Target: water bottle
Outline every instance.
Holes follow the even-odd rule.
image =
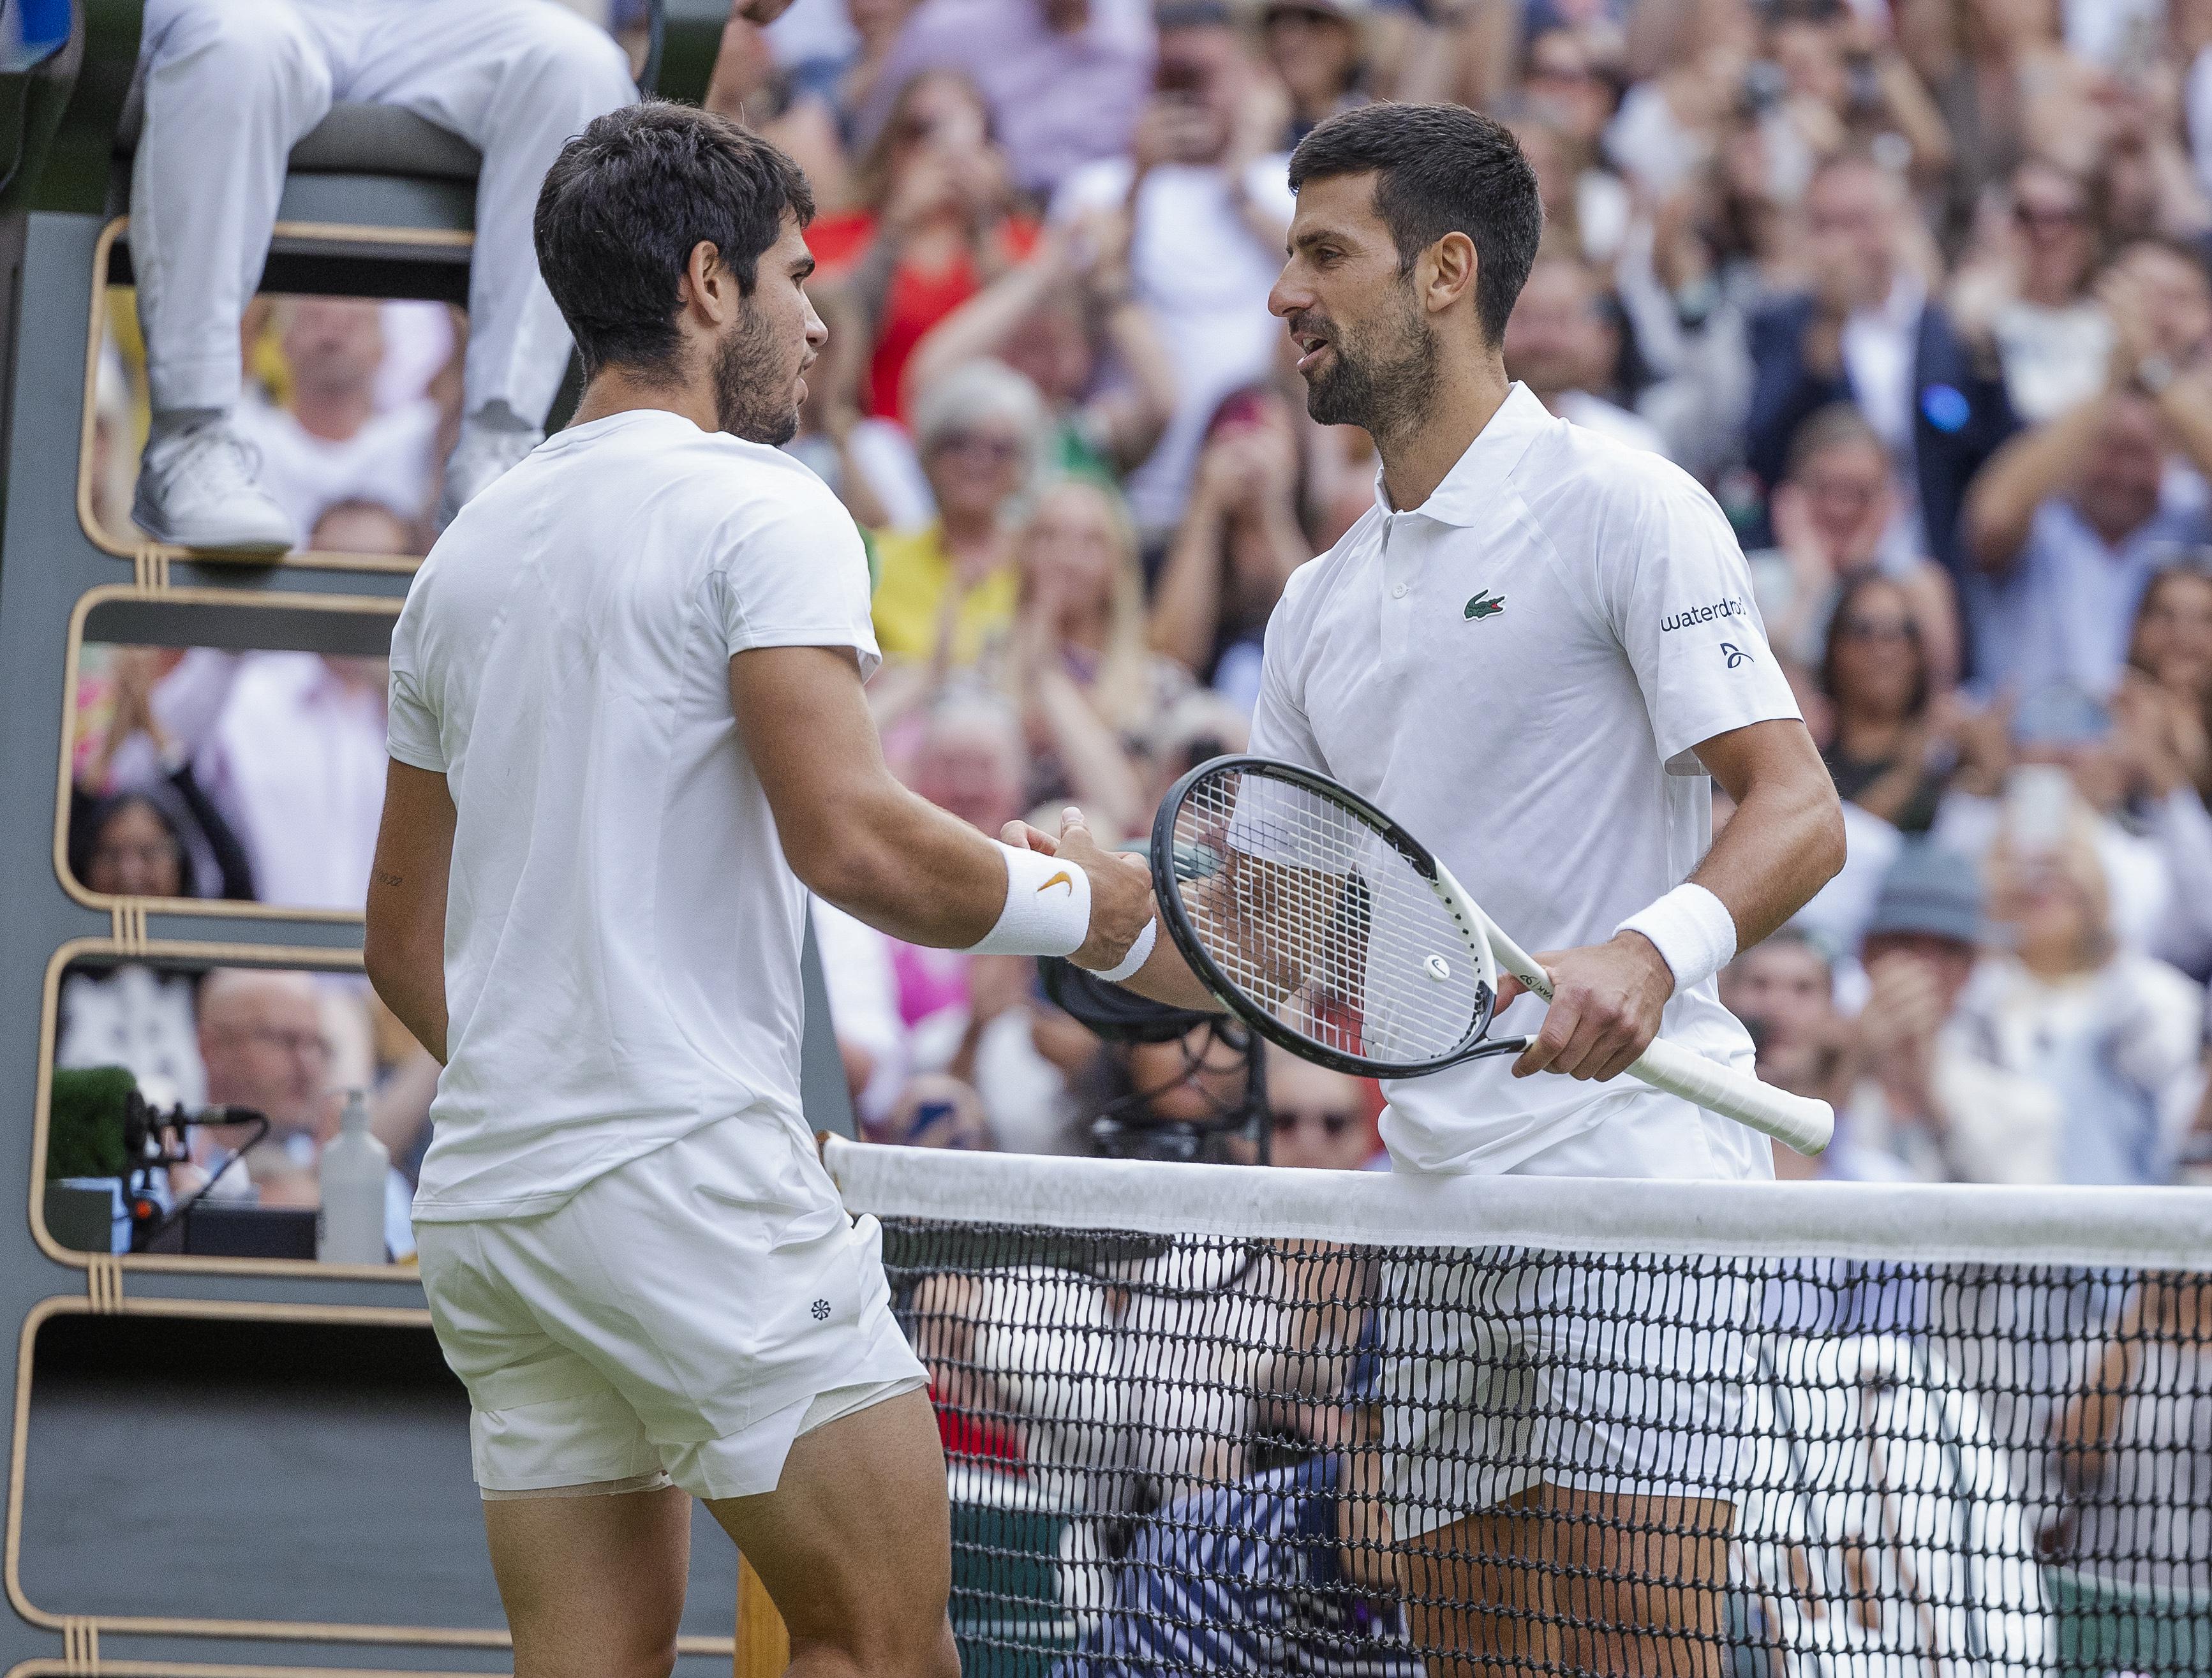
[[[358,1088],[349,1092],[343,1110],[340,1134],[322,1149],[319,1164],[321,1203],[318,1256],[323,1262],[377,1265],[388,1262],[384,1229],[389,1158],[386,1148],[369,1133],[367,1095]]]

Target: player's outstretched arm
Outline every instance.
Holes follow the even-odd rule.
[[[1071,956],[1080,966],[1109,970],[1126,956],[1154,917],[1148,872],[1139,862],[1101,850],[1078,821],[1049,859],[1001,845],[908,791],[889,772],[851,651],[825,647],[774,647],[744,650],[731,659],[729,682],[738,730],[773,811],[783,850],[794,872],[817,894],[883,932],[908,942],[948,948]],[[1087,923],[1074,906],[1087,904]]]
[[[1117,982],[1127,989],[1168,1006],[1200,1012],[1222,1012],[1224,1007],[1189,967],[1171,939],[1161,936],[1137,970]],[[1080,820],[1079,812],[1069,811],[1058,836],[1048,835],[1021,820],[1009,823],[1000,836],[1008,847],[1034,850],[1046,855],[1058,855],[1063,845],[1092,842],[1086,826]]]
[[[1657,1033],[1662,1008],[1678,989],[1705,979],[1734,952],[1765,937],[1803,905],[1841,867],[1845,853],[1843,819],[1833,783],[1802,721],[1790,718],[1763,720],[1710,738],[1696,747],[1699,759],[1736,802],[1736,812],[1690,880],[1636,917],[1606,944],[1534,958],[1553,980],[1557,993],[1535,1043],[1514,1063],[1516,1076],[1547,1069],[1601,1081],[1618,1075],[1647,1049]],[[1500,988],[1509,1002],[1520,987],[1509,981]]]
[[[374,988],[400,1021],[441,1064],[447,1061],[447,1012],[443,966],[447,884],[457,816],[444,775],[393,759],[388,766],[386,795],[366,905],[364,964]]]

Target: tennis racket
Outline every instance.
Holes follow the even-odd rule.
[[[1548,1003],[1553,989],[1547,974],[1490,919],[1434,854],[1391,818],[1325,775],[1263,757],[1228,756],[1200,764],[1175,784],[1157,815],[1152,840],[1160,919],[1185,958],[1220,1002],[1263,1037],[1302,1057],[1355,1074],[1395,1079],[1421,1076],[1485,1055],[1522,1053],[1533,1039],[1489,1037],[1501,970]],[[1815,1154],[1832,1136],[1833,1115],[1826,1103],[1784,1091],[1681,1047],[1656,1040],[1628,1071],[1644,1082]]]

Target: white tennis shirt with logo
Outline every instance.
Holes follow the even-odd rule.
[[[1711,846],[1711,785],[1693,748],[1717,734],[1800,713],[1753,610],[1748,568],[1726,519],[1702,487],[1674,465],[1554,417],[1519,384],[1422,506],[1394,512],[1377,482],[1377,504],[1329,551],[1295,572],[1269,624],[1250,750],[1322,770],[1370,799],[1431,848],[1495,920],[1531,951],[1601,944],[1624,920],[1686,879]],[[1771,1146],[1762,1135],[1624,1076],[1604,1085],[1547,1073],[1516,1080],[1505,1055],[1386,1085],[1382,1135],[1400,1170],[1720,1179],[1771,1176]],[[1753,1044],[1708,979],[1672,1000],[1661,1028],[1668,1041],[1749,1071]],[[1495,1035],[1534,1034],[1545,1005],[1524,995],[1498,1017]]]

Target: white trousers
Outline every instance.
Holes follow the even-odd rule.
[[[543,420],[564,373],[572,340],[538,275],[532,231],[536,198],[545,173],[564,143],[595,117],[636,99],[625,55],[611,38],[551,0],[146,0],[142,50],[147,113],[131,184],[131,243],[155,409],[231,409],[241,392],[239,320],[262,275],[290,149],[340,100],[396,105],[464,137],[481,150],[465,380],[468,410],[498,399],[533,424]]]

